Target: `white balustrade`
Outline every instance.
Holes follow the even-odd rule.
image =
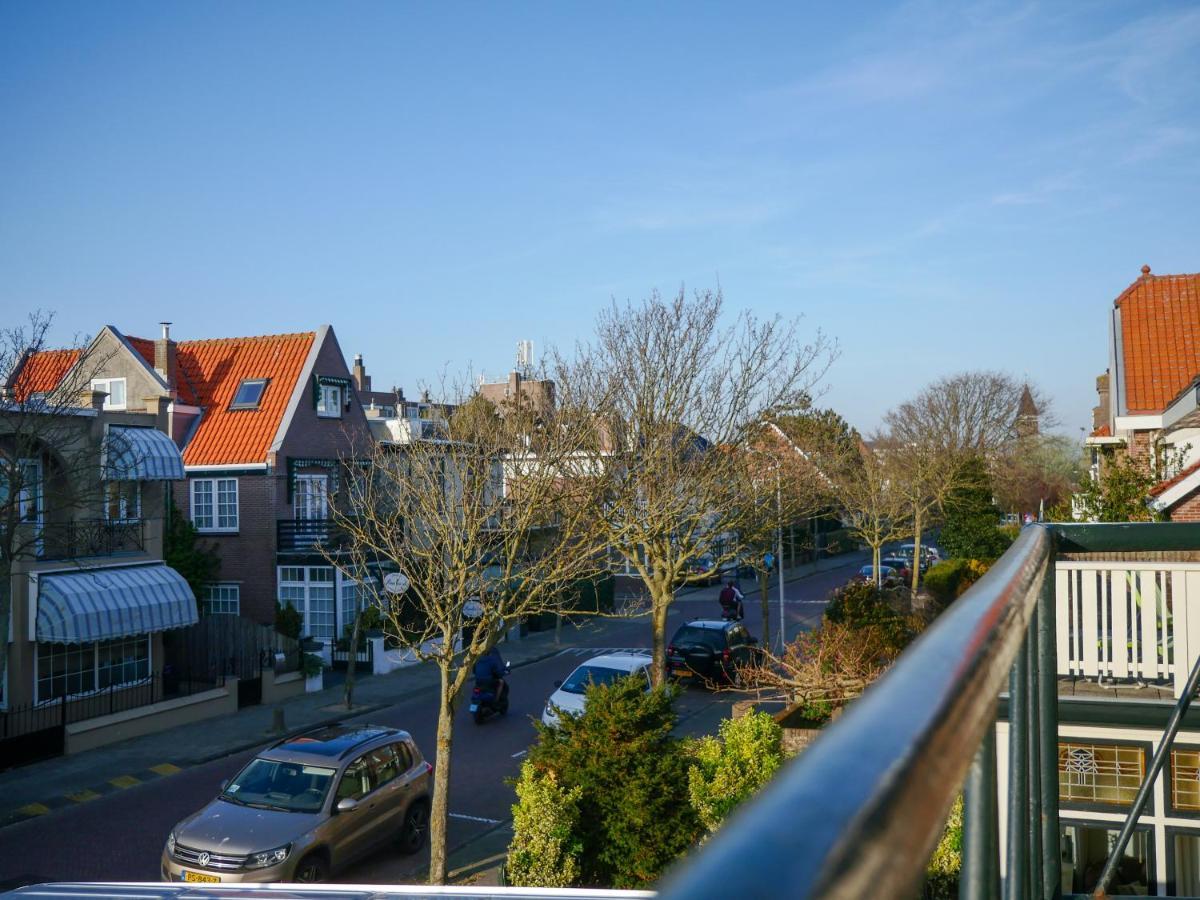
[[[1055,568],[1058,674],[1150,682],[1173,681],[1175,696],[1179,696],[1200,650],[1200,563],[1116,561],[1058,561]]]

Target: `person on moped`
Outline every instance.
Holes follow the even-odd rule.
[[[719,596],[719,600],[724,618],[731,619],[740,619],[744,618],[743,595],[734,580],[728,581]]]
[[[505,678],[506,666],[498,647],[494,646],[476,662],[473,668],[473,675],[476,686],[483,690],[492,692],[498,705],[504,698],[508,689]]]

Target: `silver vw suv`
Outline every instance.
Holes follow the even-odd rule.
[[[162,856],[162,876],[165,881],[209,883],[232,882],[318,882],[389,842],[405,853],[415,853],[426,841],[429,821],[431,767],[407,732],[379,726],[338,724],[282,740],[258,755],[224,786],[215,800],[171,829]]]

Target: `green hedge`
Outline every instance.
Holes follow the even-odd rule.
[[[984,574],[991,565],[991,561],[957,558],[941,562],[931,568],[926,572],[923,583],[926,590],[935,600],[943,606],[947,605],[962,594]]]

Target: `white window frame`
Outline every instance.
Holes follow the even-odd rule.
[[[203,588],[202,606],[206,615],[240,615],[240,582],[218,582],[207,585]]]
[[[302,636],[309,636],[325,641],[329,650],[339,637],[340,590],[341,574],[331,566],[299,566],[277,566],[277,600],[282,605],[290,605],[297,609],[303,617]],[[332,633],[315,635],[312,631],[312,589],[314,585],[332,590]],[[283,597],[285,587],[302,592],[302,598]],[[285,573],[299,573],[300,578],[285,578]],[[327,571],[333,576],[330,580],[323,577]],[[321,571],[322,578],[313,577],[316,571]],[[328,615],[329,608],[321,609],[322,615]],[[322,604],[328,603],[327,599],[322,599]]]
[[[342,409],[345,395],[343,386],[339,384],[333,384],[318,382],[319,395],[316,410],[318,417],[327,418],[342,418],[343,413]],[[329,407],[332,399],[332,408]]]
[[[190,518],[197,531],[204,533],[237,533],[240,525],[240,504],[238,478],[191,478],[189,488],[189,504]],[[228,502],[230,485],[232,485],[232,516],[226,513],[224,522],[222,518],[221,500],[223,494]],[[197,496],[205,498],[208,513],[202,516],[197,514]]]
[[[127,380],[123,377],[118,378],[97,378],[92,380],[91,385],[93,391],[104,391],[106,396],[102,407],[107,410],[125,410],[128,404],[127,387]],[[112,401],[112,386],[117,383],[121,385],[122,400],[119,404]]]
[[[153,652],[153,644],[150,634],[141,634],[90,642],[80,645],[91,649],[92,663],[93,689],[66,694],[61,698],[57,697],[45,698],[41,697],[40,682],[41,648],[44,644],[53,642],[37,642],[34,647],[33,656],[34,667],[33,680],[34,705],[38,706],[63,700],[65,701],[94,695],[105,691],[116,690],[145,683],[153,678],[155,662]],[[146,644],[147,675],[133,680],[99,688],[100,673],[99,656],[99,644],[122,640],[133,640],[141,638]]]

